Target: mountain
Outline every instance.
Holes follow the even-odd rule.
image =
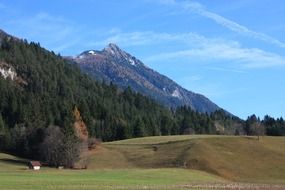
[[[215,133],[222,128],[227,128],[229,133],[233,133],[233,129],[223,124],[224,118],[233,119],[220,110],[210,115],[198,113],[187,107],[178,107],[174,112],[148,97],[133,91],[129,88],[122,90],[115,85],[98,82],[83,72],[75,64],[70,64],[60,56],[43,48],[39,44],[11,36],[1,30],[0,42],[0,146],[26,151],[23,146],[30,147],[42,140],[43,130],[50,126],[58,126],[65,132],[73,133],[72,126],[76,123],[77,129],[92,137],[96,137],[106,141],[144,136],[180,134],[189,133]],[[101,59],[103,63],[98,65],[107,72],[123,80],[125,75],[131,75],[125,80],[130,80],[140,88],[152,92],[147,88],[141,87],[150,86],[159,92],[158,84],[154,85],[156,81],[163,85],[169,82],[173,86],[175,83],[146,67],[138,60],[111,44],[111,45],[102,51],[89,51],[82,54],[77,59]],[[123,62],[119,64],[115,60],[119,60],[123,57],[130,58],[129,62]],[[133,77],[130,71],[136,67],[137,71]],[[109,69],[109,63],[120,69]],[[220,123],[218,128],[216,123],[219,119]],[[176,87],[168,86],[165,90]],[[108,80],[107,76],[101,80]],[[139,78],[141,83],[136,83]],[[84,128],[85,124],[88,131]]]
[[[85,51],[76,57],[68,57],[67,59],[76,63],[82,70],[98,80],[107,82],[108,83],[112,82],[113,83],[124,89],[130,87],[136,91],[145,95],[149,96],[163,104],[169,107],[176,107],[186,105],[199,112],[203,113],[207,112],[210,113],[220,109],[217,105],[204,96],[187,90],[180,86],[172,80],[148,67],[135,57],[124,51],[115,44],[111,43],[105,48],[102,51],[92,50]]]
[[[120,139],[142,136],[165,134],[170,134],[171,127],[179,127],[177,126],[165,126],[169,123],[162,123],[164,119],[171,123],[175,123],[171,111],[152,100],[140,94],[135,93],[128,89],[125,91],[120,90],[114,85],[108,85],[100,83],[84,73],[76,66],[68,63],[61,57],[41,47],[38,43],[29,42],[11,36],[0,30],[0,141],[0,148],[4,144],[2,134],[9,139],[14,139],[14,134],[20,133],[23,130],[32,135],[33,129],[43,129],[51,125],[59,126],[64,130],[70,130],[71,125],[76,121],[79,127],[83,122],[77,122],[73,114],[75,107],[80,111],[80,116],[86,125],[88,129],[89,136],[93,137],[95,136],[106,141]],[[165,132],[161,132],[161,129],[169,128]]]

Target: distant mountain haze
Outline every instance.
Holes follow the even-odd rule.
[[[167,77],[151,69],[135,57],[119,48],[116,44],[111,43],[101,51],[95,50],[90,50],[82,52],[81,54],[75,57],[68,57],[67,59],[71,60],[77,64],[83,71],[100,81],[104,81],[108,83],[112,82],[113,83],[124,89],[128,87],[138,92],[151,97],[157,101],[169,107],[174,107],[186,105],[199,112],[203,113],[207,112],[210,113],[220,109],[217,105],[204,96],[185,89]]]

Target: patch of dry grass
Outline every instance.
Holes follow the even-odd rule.
[[[259,142],[256,137],[215,136],[203,135],[185,136],[146,137],[113,142],[103,144],[108,151],[108,155],[118,155],[116,161],[108,162],[107,158],[105,165],[109,162],[109,167],[113,164],[132,167],[145,168],[183,167],[201,170],[224,177],[224,178],[236,181],[248,182],[285,184],[285,137],[262,137]],[[101,155],[98,154],[96,159],[100,159]],[[99,165],[104,168],[104,162]]]

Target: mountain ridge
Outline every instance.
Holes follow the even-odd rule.
[[[76,63],[82,70],[96,79],[102,81],[115,83],[115,84],[124,89],[130,87],[134,90],[150,97],[169,107],[189,106],[194,110],[204,113],[210,113],[220,109],[222,109],[202,94],[195,93],[184,88],[179,85],[174,81],[166,76],[161,74],[145,65],[144,63],[132,55],[119,48],[119,46],[113,43],[109,43],[102,51],[94,50],[88,50],[83,52],[77,56],[66,58]]]

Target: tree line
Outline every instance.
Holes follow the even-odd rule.
[[[279,136],[285,136],[285,122],[283,118],[282,117],[276,119],[267,115],[265,115],[262,121],[260,118],[255,115],[250,115],[245,122],[245,129],[246,135],[256,135],[260,136],[260,135]]]

